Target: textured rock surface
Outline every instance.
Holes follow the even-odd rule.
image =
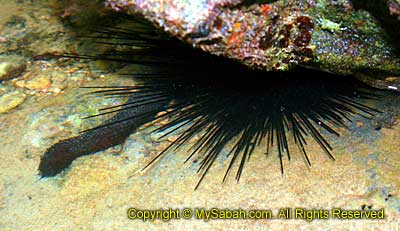
[[[22,57],[14,55],[9,55],[5,56],[0,56],[0,81],[3,80],[7,80],[15,77],[19,75],[25,70],[26,66],[25,61]]]
[[[303,1],[299,0],[289,1],[278,1],[268,4],[241,5],[239,0],[214,1],[198,0],[192,1],[176,0],[152,0],[148,1],[136,0],[108,0],[108,5],[116,10],[122,10],[132,13],[138,13],[173,35],[206,51],[218,55],[222,55],[239,61],[251,67],[269,70],[286,70],[296,65],[300,65],[323,69],[334,73],[345,74],[374,70],[385,77],[400,75],[400,60],[379,23],[368,11],[355,9],[351,1],[337,1],[319,0]]]
[[[0,114],[3,113],[5,113],[14,108],[15,108],[24,102],[26,98],[26,95],[20,92],[16,91],[15,92],[11,92],[6,94],[0,95]]]

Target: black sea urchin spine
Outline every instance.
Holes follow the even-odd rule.
[[[272,147],[277,147],[282,174],[284,155],[290,160],[290,149],[288,140],[291,136],[308,164],[312,165],[306,151],[307,137],[311,137],[333,160],[332,149],[322,130],[337,136],[336,127],[346,127],[346,123],[355,115],[369,116],[378,111],[359,102],[362,99],[376,98],[375,90],[347,76],[337,76],[322,72],[300,69],[296,69],[289,73],[266,73],[261,71],[251,70],[232,61],[208,55],[181,44],[150,29],[138,26],[131,29],[101,29],[99,38],[101,43],[137,47],[124,53],[121,52],[87,56],[80,56],[80,58],[111,60],[145,65],[151,67],[151,71],[144,73],[129,73],[140,83],[133,86],[107,87],[98,87],[96,93],[120,97],[129,96],[129,100],[118,109],[111,107],[96,116],[112,113],[119,113],[97,128],[84,132],[81,136],[62,141],[50,148],[42,159],[39,170],[43,176],[55,175],[68,165],[73,159],[123,142],[130,133],[143,123],[160,119],[168,119],[166,123],[158,128],[154,132],[164,131],[164,136],[177,135],[177,139],[155,157],[146,167],[161,157],[190,143],[192,144],[187,160],[197,155],[201,159],[198,170],[202,175],[196,187],[200,184],[215,161],[229,144],[233,144],[227,155],[230,159],[224,181],[233,167],[238,162],[236,177],[238,181],[245,165],[256,148],[262,148],[268,153]],[[266,147],[259,146],[264,139],[268,142]],[[202,136],[196,141],[190,142],[197,134]],[[155,115],[162,110],[167,113]]]

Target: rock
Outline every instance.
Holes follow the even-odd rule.
[[[35,78],[32,78],[34,79],[28,81],[25,83],[25,87],[31,90],[44,90],[50,87],[51,85],[51,81],[49,77],[45,76],[39,76]]]
[[[0,96],[4,94],[6,91],[6,90],[0,83]]]
[[[8,93],[9,92],[15,91],[15,88],[11,87],[12,86],[2,85],[0,82],[0,97],[4,94]]]
[[[9,55],[5,56],[0,56],[0,81],[2,80],[6,80],[11,79],[18,76],[19,75],[25,70],[26,66],[26,64],[24,58],[19,56],[13,55]]]
[[[386,3],[391,1],[392,15],[395,15],[398,4],[392,0],[380,1],[344,0],[340,1],[322,0],[315,1],[291,0],[263,1],[228,0],[171,0],[167,1],[163,0],[107,0],[106,5],[117,11],[124,11],[130,14],[141,14],[150,22],[183,41],[212,54],[236,60],[247,66],[267,71],[286,71],[298,66],[322,70],[341,75],[347,75],[361,73],[368,75],[372,78],[385,81],[385,77],[400,77],[400,58],[397,51],[399,38],[398,30],[392,30],[398,27],[398,21],[393,22],[392,17],[386,13],[376,10],[383,4],[387,12]],[[390,87],[386,83],[383,88]]]
[[[18,91],[14,91],[14,92],[7,93],[0,96],[0,114],[3,113],[5,113],[18,106],[24,102],[26,98],[26,95]]]

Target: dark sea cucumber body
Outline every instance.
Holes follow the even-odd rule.
[[[158,104],[146,105],[127,110],[123,110],[96,128],[85,132],[78,136],[60,141],[49,148],[42,157],[39,167],[39,172],[42,177],[46,177],[55,176],[65,169],[78,157],[91,154],[119,144],[123,143],[130,134],[137,128],[143,124],[152,120],[158,111],[162,110],[163,106],[163,102]],[[131,102],[133,97],[129,97],[127,103]]]

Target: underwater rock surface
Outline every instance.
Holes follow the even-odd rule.
[[[118,11],[125,11],[132,14],[141,14],[147,19],[171,34],[203,50],[213,54],[228,57],[236,60],[250,67],[267,70],[288,70],[298,65],[319,69],[339,74],[352,74],[361,75],[360,79],[376,87],[383,88],[399,89],[400,59],[391,35],[387,33],[378,20],[357,1],[302,0],[282,1],[260,1],[256,4],[248,4],[257,1],[225,0],[197,0],[193,1],[175,0],[152,0],[148,1],[136,0],[107,0],[108,6]],[[389,1],[391,13],[395,14],[398,3]],[[359,9],[354,6],[361,5]]]

